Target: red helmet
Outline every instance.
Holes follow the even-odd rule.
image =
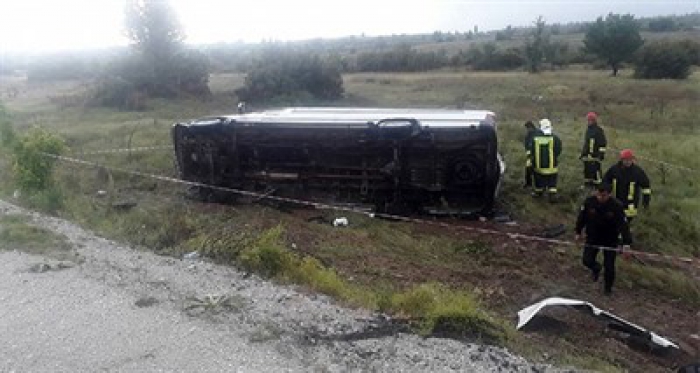
[[[587,117],[588,120],[593,120],[593,121],[597,120],[597,114],[594,112],[588,112],[586,117]]]
[[[620,159],[634,159],[634,155],[632,150],[630,149],[625,149],[620,152]]]

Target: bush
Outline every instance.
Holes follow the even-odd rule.
[[[419,320],[419,331],[424,334],[434,334],[445,335],[462,338],[467,337],[476,337],[491,342],[502,342],[508,338],[508,330],[502,323],[490,316],[482,310],[480,305],[474,294],[462,291],[453,291],[442,285],[433,283],[419,285],[405,292],[396,294],[392,296],[390,308],[394,311]]]
[[[527,61],[522,51],[517,48],[511,48],[504,50],[498,49],[495,43],[487,43],[478,47],[470,49],[465,56],[465,62],[470,65],[476,70],[482,70],[501,71],[519,68],[525,65]]]
[[[146,95],[142,91],[138,90],[135,84],[123,78],[117,77],[111,77],[101,81],[97,86],[94,91],[91,98],[91,104],[116,108],[122,110],[146,110]]]
[[[48,154],[60,155],[66,149],[62,139],[40,128],[33,128],[15,144],[13,151],[13,169],[19,188],[24,191],[39,191],[48,189],[53,186],[52,172],[56,160],[45,155]]]
[[[283,230],[281,226],[277,226],[263,232],[255,243],[251,247],[244,250],[239,257],[239,262],[244,269],[258,273],[265,277],[271,278],[281,274],[290,268],[294,260],[293,255],[285,249],[281,241],[281,237]]]
[[[648,79],[662,79],[666,78],[675,79],[685,79],[690,75],[691,57],[688,51],[684,45],[678,42],[673,42],[665,41],[647,45],[643,48],[637,59],[634,77]]]
[[[194,50],[183,50],[167,58],[167,63],[155,63],[145,56],[138,54],[133,54],[114,62],[107,68],[101,81],[93,93],[92,104],[117,108],[123,110],[145,110],[147,97],[161,97],[170,98],[187,95],[203,98],[209,97],[211,93],[208,87],[209,73],[209,63],[207,57]]]
[[[448,60],[444,52],[424,52],[416,51],[406,44],[402,44],[387,50],[375,52],[366,52],[359,55],[356,59],[356,70],[367,72],[410,72],[425,71],[446,66],[448,64]]]
[[[309,95],[316,99],[324,100],[341,98],[343,94],[342,77],[338,68],[322,62],[318,56],[300,53],[277,51],[265,51],[255,68],[247,73],[244,87],[235,92],[242,101],[261,102],[270,101],[280,97],[294,97],[298,95]]]

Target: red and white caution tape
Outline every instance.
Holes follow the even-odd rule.
[[[58,155],[43,153],[45,156],[66,162],[94,167],[104,168],[111,171],[185,185],[200,187],[252,197],[324,209],[349,212],[375,217],[434,226],[450,229],[461,230],[489,235],[505,236],[512,240],[524,240],[544,243],[552,245],[581,247],[580,243],[569,241],[547,238],[512,232],[505,232],[491,229],[461,225],[456,225],[443,222],[383,213],[374,213],[346,206],[341,206],[258,193],[244,190],[211,185],[193,181],[189,181],[176,178],[116,167],[110,167],[94,162]],[[689,265],[700,268],[700,259],[692,257],[682,257],[627,249],[623,252],[639,257],[644,257]],[[601,250],[621,252],[621,248],[613,247],[587,245]]]
[[[82,151],[74,152],[74,154],[82,156],[87,155],[109,154],[118,153],[125,153],[140,152],[160,150],[172,150],[174,146],[168,145],[164,145],[162,146],[150,146],[127,148],[108,149],[102,150],[86,151]]]

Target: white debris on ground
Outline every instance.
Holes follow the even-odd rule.
[[[329,371],[439,372],[444,371],[482,372],[529,372],[564,371],[548,366],[534,365],[504,349],[440,338],[425,338],[390,328],[386,317],[366,310],[347,309],[334,304],[328,297],[297,292],[294,287],[282,286],[203,260],[182,260],[133,249],[96,236],[65,220],[43,216],[0,201],[0,215],[22,214],[31,216],[34,223],[66,236],[81,256],[80,264],[57,271],[32,272],[28,270],[43,258],[14,251],[0,252],[0,335],[13,337],[0,339],[0,371],[237,371],[274,372]],[[377,334],[383,328],[389,331]]]

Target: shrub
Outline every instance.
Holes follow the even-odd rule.
[[[387,72],[407,72],[426,71],[448,65],[448,60],[444,52],[424,52],[416,51],[406,44],[402,44],[387,50],[372,52],[366,52],[359,55],[356,59],[356,68],[358,71]]]
[[[475,337],[491,342],[502,342],[508,338],[508,329],[500,322],[483,311],[475,295],[471,292],[450,290],[442,284],[431,283],[420,285],[402,293],[398,293],[391,297],[391,306],[392,310],[419,320],[418,327],[420,332],[424,334],[437,334],[463,338],[468,337]]]
[[[465,62],[471,65],[475,70],[487,70],[498,71],[514,69],[524,66],[527,62],[522,50],[515,48],[511,48],[504,50],[499,50],[495,43],[487,43],[469,50],[464,57]]]
[[[678,42],[663,41],[645,46],[640,52],[636,62],[635,77],[647,79],[661,79],[665,78],[676,79],[685,79],[690,75],[691,57],[684,45]]]
[[[120,77],[111,77],[105,79],[100,82],[92,94],[91,103],[95,105],[111,107],[123,110],[142,110],[146,109],[146,96],[143,92],[138,90],[135,84],[130,81]]]
[[[284,248],[281,238],[283,231],[282,226],[277,226],[263,232],[254,244],[250,248],[246,248],[241,254],[239,258],[239,262],[244,269],[261,274],[262,276],[271,278],[283,273],[283,271],[289,268],[294,259],[293,254]]]
[[[310,94],[313,98],[322,100],[337,99],[343,96],[342,77],[338,68],[329,64],[324,64],[318,56],[300,53],[277,51],[278,52],[269,51],[263,53],[255,68],[248,72],[245,81],[245,86],[235,92],[241,100],[255,102],[263,102],[273,100],[281,96],[293,97],[297,95]]]
[[[56,160],[45,155],[48,154],[61,155],[65,148],[64,143],[62,139],[40,128],[33,128],[15,144],[13,151],[14,155],[13,164],[13,169],[19,188],[25,191],[38,191],[47,189],[53,186],[52,173]]]

